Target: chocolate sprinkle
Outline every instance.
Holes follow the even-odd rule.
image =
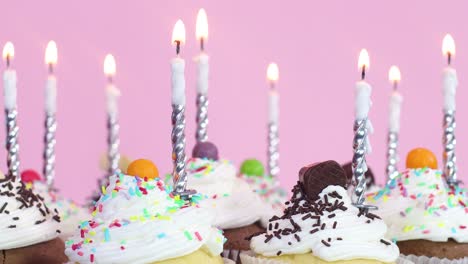
[[[35,225],[38,225],[45,222],[47,220],[45,219],[41,220],[39,220],[35,222]]]
[[[282,251],[278,251],[276,255],[279,256],[282,254]]]
[[[336,229],[337,223],[336,221],[335,221],[332,227],[334,229]]]
[[[313,229],[308,233],[313,234],[319,231],[319,229],[317,228]]]
[[[301,241],[300,237],[296,234],[294,234],[295,239],[299,242]]]
[[[8,203],[6,201],[0,209],[0,213],[4,213],[3,212],[6,207]]]
[[[380,242],[388,246],[388,245],[392,244],[391,243],[383,239],[381,239]]]
[[[327,242],[325,240],[321,240],[321,241],[325,246],[330,247],[331,245]]]

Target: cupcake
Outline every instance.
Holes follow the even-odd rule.
[[[300,170],[298,183],[294,186],[292,199],[287,202],[284,214],[276,216],[271,219],[266,232],[252,237],[250,242],[252,252],[242,253],[241,258],[243,264],[266,263],[276,264],[285,263],[392,263],[396,263],[399,255],[398,247],[390,241],[383,238],[387,228],[382,219],[375,214],[361,210],[353,206],[350,198],[346,189],[347,181],[345,173],[341,166],[335,161],[327,161],[305,167]]]
[[[213,227],[214,215],[210,210],[204,209],[197,204],[202,197],[195,195],[189,203],[171,194],[159,177],[158,169],[149,160],[136,160],[129,165],[127,174],[114,175],[109,178],[109,184],[104,190],[93,211],[91,220],[84,221],[73,237],[67,241],[65,253],[73,263],[163,263],[167,264],[184,263],[199,263],[214,264],[223,263],[221,255],[224,239],[221,231]]]
[[[67,262],[67,258],[63,253],[64,247],[64,243],[58,238],[59,232],[60,217],[57,211],[48,207],[44,202],[44,198],[30,190],[16,177],[8,177],[4,178],[0,178],[0,228],[2,229],[0,237],[0,248],[3,252],[0,256],[0,263],[13,263],[17,264],[36,263],[46,263],[57,264]]]
[[[193,158],[187,163],[188,183],[188,189],[194,189],[205,197],[200,206],[209,208],[216,213],[215,226],[223,230],[224,235],[227,239],[224,249],[223,256],[238,262],[238,256],[240,251],[249,250],[249,242],[244,238],[265,230],[261,223],[262,218],[268,217],[271,208],[250,187],[248,183],[237,177],[235,166],[229,161],[219,159],[218,151],[215,145],[209,142],[196,143],[192,154]]]
[[[274,177],[265,174],[265,170],[263,164],[259,160],[255,159],[247,159],[242,163],[240,168],[239,177],[244,181],[248,183],[251,188],[259,195],[266,204],[271,206],[271,210],[268,210],[267,216],[262,219],[266,221],[264,225],[265,226],[269,219],[274,215],[282,214],[285,208],[285,202],[288,200],[287,193],[284,189],[279,186],[279,181]]]
[[[400,173],[379,192],[368,197],[368,201],[378,206],[380,214],[389,227],[387,237],[397,242],[401,252],[417,263],[425,263],[432,257],[431,263],[468,263],[468,209],[466,205],[466,193],[461,189],[448,187],[441,171],[437,169],[437,159],[431,151],[421,148],[412,150],[408,155],[406,162],[407,169]]]
[[[86,219],[88,210],[79,205],[70,199],[64,197],[55,189],[50,189],[37,172],[33,170],[26,170],[21,173],[21,178],[27,188],[32,188],[34,192],[44,198],[44,202],[47,207],[57,209],[61,220],[60,227],[61,232],[59,236],[62,240],[66,241],[68,237],[72,235],[78,227],[82,220]]]

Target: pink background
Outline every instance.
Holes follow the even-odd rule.
[[[375,127],[375,133],[371,138],[375,152],[367,158],[382,183],[384,169],[389,97],[391,87],[387,80],[387,71],[392,64],[398,64],[402,72],[401,92],[404,97],[401,131],[401,155],[403,168],[406,153],[413,147],[425,146],[433,150],[441,158],[442,112],[441,72],[446,63],[441,51],[442,38],[447,31],[453,34],[458,48],[454,63],[459,75],[460,87],[458,94],[458,147],[459,174],[462,178],[468,170],[464,165],[468,160],[468,104],[461,103],[468,95],[464,80],[468,72],[468,34],[466,30],[468,3],[464,1],[394,1],[388,2],[372,1],[188,1],[90,1],[34,1],[14,0],[1,3],[2,23],[0,33],[0,45],[11,39],[16,46],[16,55],[12,66],[18,71],[19,116],[22,167],[40,169],[43,144],[43,98],[46,68],[43,62],[44,50],[49,39],[57,41],[59,52],[57,72],[59,80],[59,99],[56,185],[68,196],[82,201],[96,186],[96,178],[103,175],[98,166],[99,158],[106,148],[104,77],[102,73],[102,65],[105,54],[111,52],[116,56],[118,72],[116,82],[122,92],[121,105],[121,151],[132,158],[146,157],[155,161],[163,173],[171,170],[170,117],[170,72],[169,61],[175,52],[170,42],[173,25],[179,17],[186,23],[187,43],[182,49],[182,55],[187,61],[187,137],[189,153],[194,141],[195,66],[191,60],[199,52],[195,37],[195,20],[198,9],[203,6],[208,13],[210,36],[206,49],[211,57],[210,92],[210,139],[217,143],[223,156],[239,164],[245,157],[256,157],[265,161],[267,104],[266,66],[272,60],[280,65],[281,121],[281,181],[288,189],[296,182],[299,168],[308,163],[329,159],[345,162],[351,159],[354,83],[358,79],[357,60],[359,49],[368,48],[371,58],[371,69],[367,79],[373,86],[373,107],[370,115]],[[0,160],[5,160],[5,151],[0,151]]]

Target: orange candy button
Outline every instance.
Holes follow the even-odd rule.
[[[145,178],[145,177],[153,179],[159,177],[159,173],[158,169],[154,164],[152,161],[144,159],[139,159],[130,163],[127,169],[127,174],[133,176],[137,176],[141,178]]]
[[[427,149],[423,148],[417,148],[410,151],[407,156],[406,163],[406,167],[409,169],[414,169],[423,168],[427,167],[433,169],[437,169],[438,167],[437,163],[437,159],[433,152]]]

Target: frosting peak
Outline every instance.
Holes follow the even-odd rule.
[[[300,181],[293,189],[293,196],[290,202],[286,202],[287,207],[281,217],[275,216],[271,218],[266,233],[251,238],[251,248],[258,254],[266,256],[277,256],[287,254],[303,254],[312,252],[312,254],[327,261],[349,260],[356,259],[373,259],[385,262],[394,262],[398,257],[399,251],[396,245],[383,238],[386,231],[386,225],[377,215],[363,212],[351,205],[351,201],[346,190],[342,186],[330,185],[322,190],[316,200],[308,199],[304,192],[303,185]]]
[[[468,243],[468,208],[466,205],[466,194],[461,188],[451,188],[447,187],[441,171],[427,168],[421,169],[409,169],[399,174],[381,190],[368,196],[369,203],[373,203],[379,207],[379,213],[386,222],[389,228],[387,237],[399,241],[405,240],[422,239],[434,241],[447,241],[450,237],[461,243]]]

